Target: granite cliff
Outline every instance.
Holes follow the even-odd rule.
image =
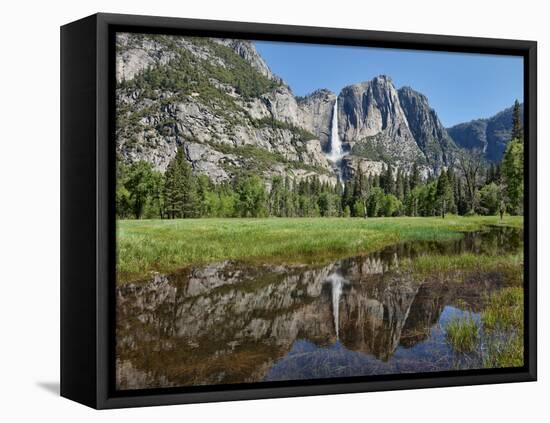
[[[175,155],[178,148],[182,148],[195,173],[208,175],[214,183],[227,181],[245,172],[258,174],[268,181],[275,175],[287,175],[296,180],[316,176],[323,182],[336,183],[338,173],[328,158],[331,147],[331,125],[337,97],[338,133],[346,155],[339,165],[344,178],[350,178],[358,167],[368,173],[381,173],[388,163],[408,169],[416,162],[425,173],[437,171],[450,163],[457,146],[467,148],[482,147],[490,160],[501,154],[506,134],[499,125],[507,116],[460,125],[446,130],[425,96],[408,87],[397,89],[389,77],[384,75],[345,87],[338,93],[320,89],[304,97],[297,97],[283,80],[275,75],[250,41],[240,40],[121,33],[117,35],[116,97],[117,111],[116,132],[118,158],[125,162],[146,161],[162,172]]]

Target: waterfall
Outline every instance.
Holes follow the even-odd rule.
[[[334,105],[332,118],[331,129],[330,148],[330,152],[327,157],[333,164],[335,169],[338,173],[339,178],[341,183],[343,183],[343,178],[341,162],[343,157],[345,154],[342,148],[342,143],[339,136],[338,125],[338,98],[336,98]]]
[[[331,127],[331,134],[330,153],[328,157],[331,161],[336,162],[342,159],[343,156],[342,145],[339,135],[338,126],[338,100],[337,97],[334,104],[333,113]]]

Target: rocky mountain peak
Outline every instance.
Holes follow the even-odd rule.
[[[409,87],[403,87],[398,90],[400,103],[409,124],[409,128],[419,147],[422,151],[430,164],[435,167],[439,165],[448,164],[450,152],[456,147],[446,130],[440,121],[435,111],[430,106],[427,97]]]
[[[282,83],[282,79],[275,75],[261,56],[252,42],[248,40],[230,39],[212,39],[213,41],[231,48],[242,58],[261,74],[270,79]]]
[[[402,86],[398,91],[400,95],[404,98],[407,97],[411,99],[413,101],[423,105],[424,106],[428,106],[428,98],[423,94],[415,90],[409,86]]]
[[[297,101],[300,103],[305,103],[320,100],[329,101],[333,101],[336,97],[335,93],[326,88],[322,88],[316,90],[305,96],[301,97],[297,97]]]
[[[352,152],[373,159],[383,160],[390,158],[400,162],[405,161],[412,162],[423,155],[418,147],[409,128],[406,116],[401,106],[397,90],[389,77],[382,75],[376,77],[369,81],[351,85],[343,88],[339,96],[339,131],[342,139]]]

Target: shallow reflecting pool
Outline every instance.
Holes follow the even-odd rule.
[[[420,275],[415,270],[414,261],[423,256],[474,254],[493,256],[521,251],[523,232],[508,228],[494,228],[483,232],[467,233],[460,239],[447,242],[414,242],[396,245],[372,254],[339,260],[323,266],[253,265],[229,261],[188,269],[169,275],[155,274],[151,279],[117,287],[117,358],[116,381],[118,389],[129,389],[237,383],[435,371],[481,367],[481,356],[476,353],[456,353],[447,341],[444,328],[451,318],[465,315],[479,322],[479,312],[489,294],[507,285],[519,283],[500,271],[478,271],[456,276]]]

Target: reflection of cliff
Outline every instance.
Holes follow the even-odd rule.
[[[405,347],[411,347],[427,338],[431,327],[438,322],[440,316],[446,304],[448,304],[447,300],[448,288],[444,285],[432,286],[424,286],[420,287],[411,305],[409,317],[406,321],[401,334],[400,344]]]
[[[371,354],[380,359],[387,360],[398,346],[402,331],[418,288],[409,276],[399,275],[399,277],[377,277],[359,284],[355,284],[343,295],[340,315],[340,339],[345,346],[352,350]]]
[[[157,276],[152,282],[142,286],[121,288],[118,296],[117,357],[121,363],[117,381],[122,388],[142,387],[143,375],[136,376],[126,361],[130,361],[135,369],[147,369],[149,379],[145,386],[161,386],[251,381],[261,379],[271,363],[287,351],[296,338],[306,337],[320,344],[332,343],[335,338],[329,298],[321,295],[324,282],[330,271],[330,267],[318,269],[240,268],[230,263],[221,263],[216,271],[212,265],[205,269],[181,274],[169,280],[163,276]]]
[[[346,347],[384,359],[388,358],[399,344],[400,335],[416,291],[413,281],[400,278],[389,280],[383,277],[383,269],[390,267],[379,257],[344,262],[339,266],[346,276],[337,294],[331,282],[336,265],[312,269],[297,268],[291,269],[246,267],[226,262],[172,276],[157,276],[148,284],[120,288],[118,298],[118,383],[121,388],[243,382],[262,380],[274,361],[286,354],[297,339],[306,339],[320,346],[332,344],[337,340],[336,318],[339,338]]]
[[[119,288],[117,298],[117,386],[124,389],[263,381],[273,365],[303,340],[320,347],[337,346],[387,362],[399,347],[410,348],[429,337],[431,328],[437,323],[445,306],[459,302],[467,304],[467,308],[474,310],[484,289],[489,289],[494,282],[481,276],[456,286],[435,280],[423,285],[414,281],[406,265],[420,253],[476,251],[482,248],[500,248],[498,239],[482,245],[476,239],[466,239],[448,244],[422,243],[399,245],[368,256],[348,259],[323,267],[250,266],[231,262],[217,263],[167,276],[157,275],[151,281]]]

